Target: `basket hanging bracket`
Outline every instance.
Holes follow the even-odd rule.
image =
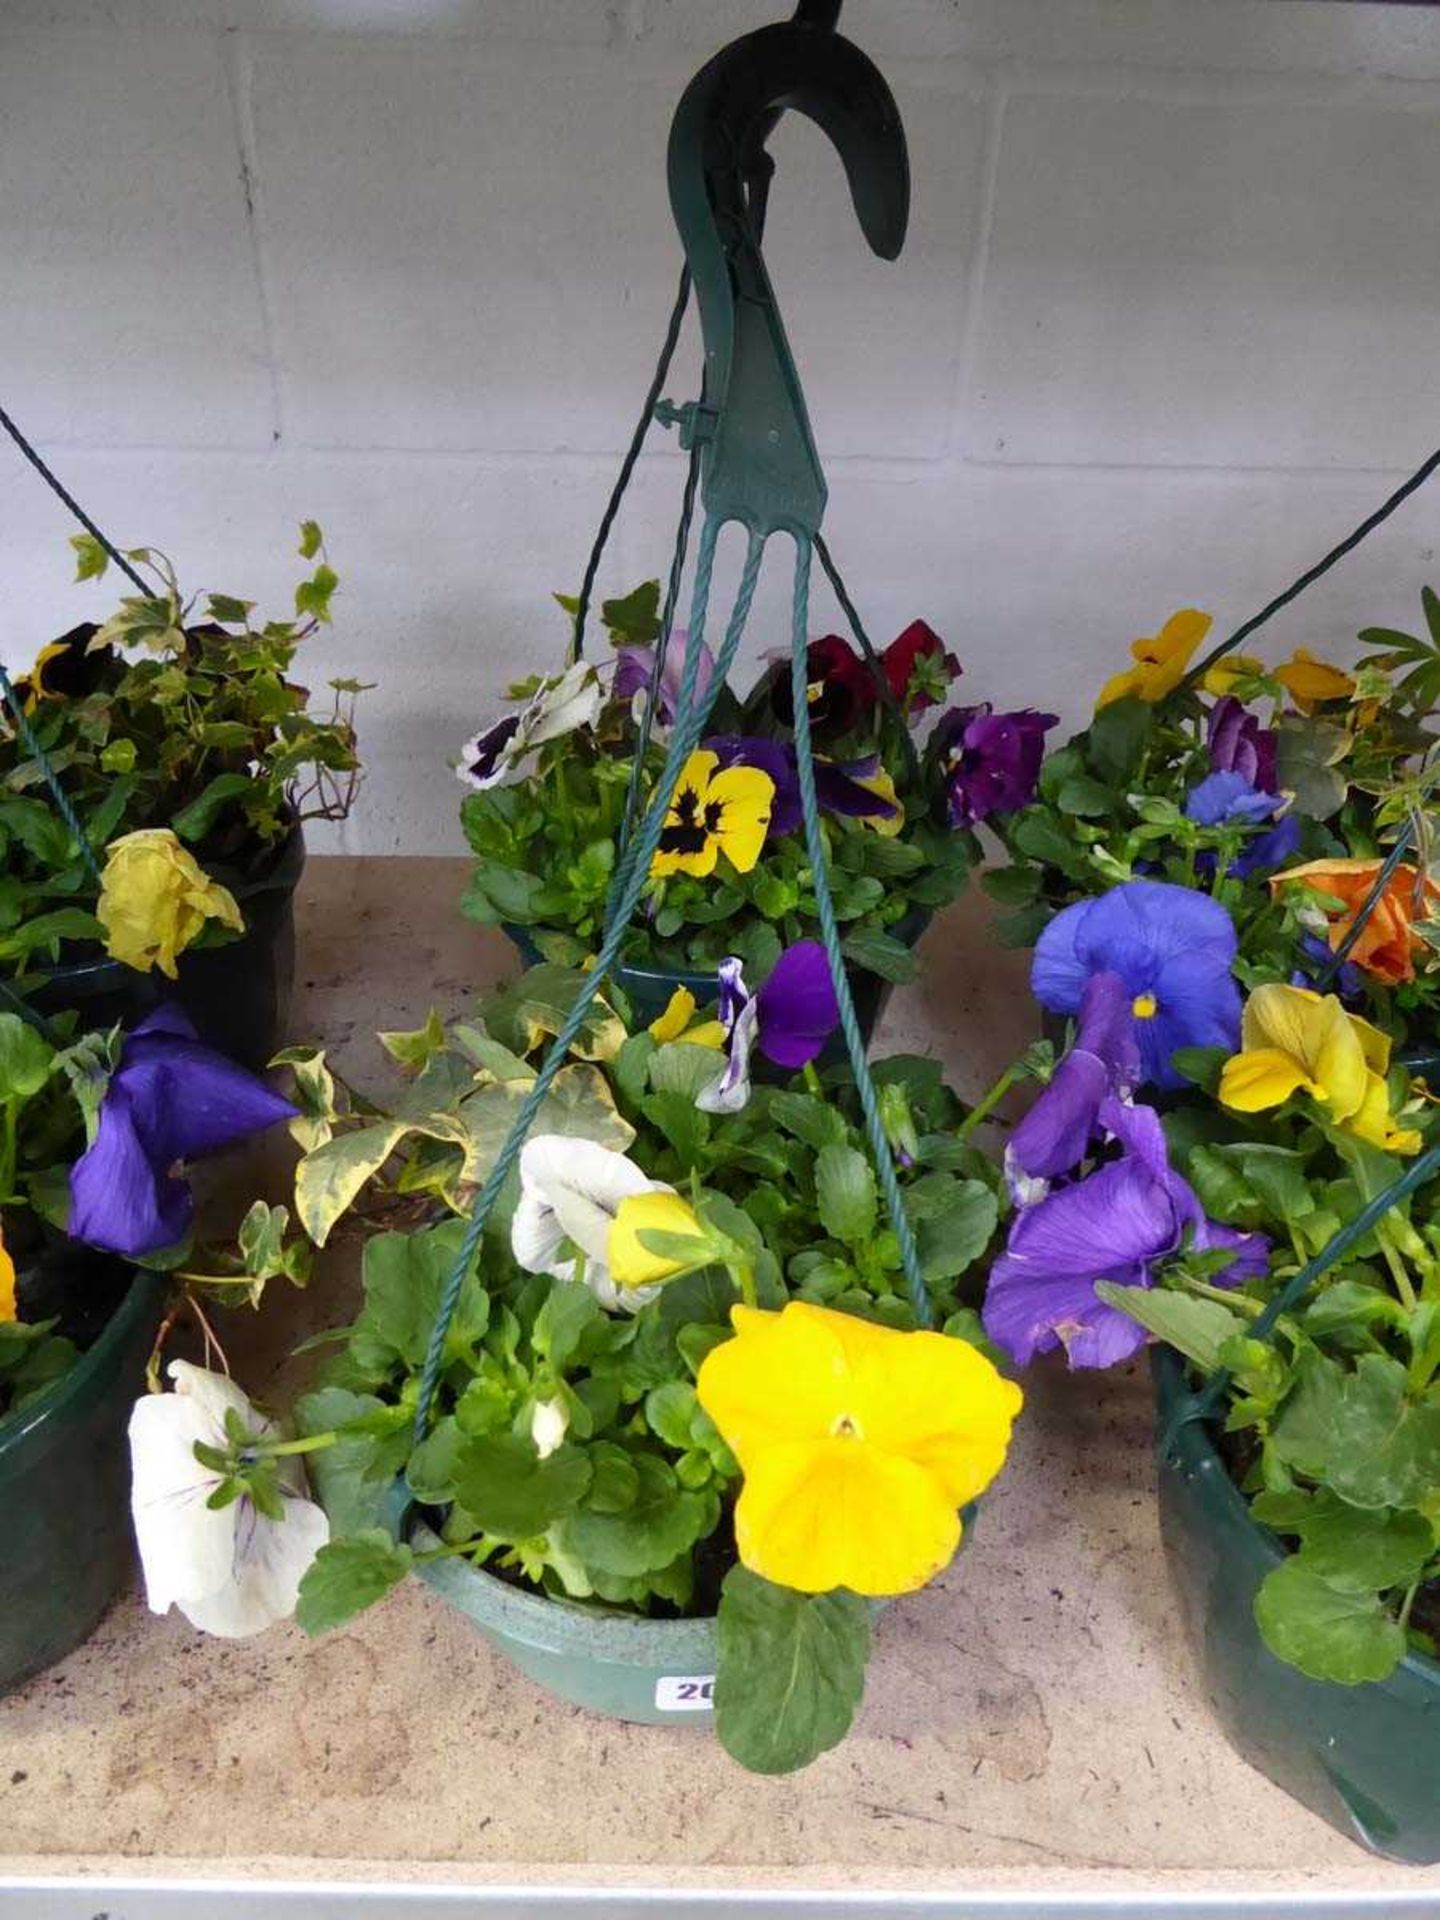
[[[910,193],[908,155],[899,112],[889,87],[869,57],[837,32],[838,0],[801,0],[794,18],[739,38],[709,61],[688,85],[672,121],[667,166],[672,209],[689,264],[702,326],[705,368],[701,400],[679,406],[661,400],[655,418],[680,429],[681,445],[701,447],[701,493],[708,516],[720,522],[735,520],[762,538],[778,530],[814,536],[823,518],[827,490],[797,372],[759,241],[774,167],[765,145],[786,110],[803,112],[826,132],[844,164],[854,209],[870,249],[885,260],[897,258],[906,234]]]

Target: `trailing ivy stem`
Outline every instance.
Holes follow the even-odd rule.
[[[988,1117],[1001,1100],[1023,1075],[1025,1069],[1018,1063],[1012,1063],[991,1086],[956,1128],[956,1139],[962,1142],[967,1140],[972,1131]]]

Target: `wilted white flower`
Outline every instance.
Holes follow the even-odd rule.
[[[237,1414],[257,1441],[278,1439],[278,1429],[259,1415],[241,1389],[225,1377],[179,1360],[168,1367],[175,1391],[145,1396],[134,1405],[129,1425],[132,1477],[132,1512],[150,1609],[163,1615],[174,1604],[198,1629],[222,1637],[245,1637],[292,1615],[301,1579],[330,1534],[325,1512],[307,1497],[304,1470],[296,1457],[274,1461],[284,1512],[283,1522],[265,1518],[245,1496],[217,1509],[207,1504],[225,1476],[195,1458],[196,1443],[228,1453],[233,1444],[226,1430],[226,1413]]]
[[[609,1232],[622,1199],[637,1194],[674,1189],[652,1180],[626,1156],[587,1139],[539,1134],[525,1143],[520,1156],[521,1193],[512,1221],[512,1253],[523,1270],[569,1280],[575,1277],[575,1261],[561,1252],[567,1241],[584,1255],[583,1281],[607,1310],[637,1311],[658,1295],[659,1287],[620,1288],[611,1278],[608,1261]]]

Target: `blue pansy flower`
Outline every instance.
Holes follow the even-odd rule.
[[[1210,827],[1239,822],[1255,824],[1271,818],[1281,803],[1280,796],[1259,790],[1239,772],[1216,770],[1192,788],[1183,807],[1186,817],[1200,825]]]
[[[249,1072],[200,1043],[188,1018],[175,1006],[161,1006],[125,1037],[119,1063],[102,1098],[95,1140],[71,1170],[69,1236],[135,1260],[182,1241],[190,1226],[194,1204],[187,1181],[175,1170],[180,1162],[216,1150],[295,1114],[298,1110]]]
[[[1079,1013],[1091,977],[1104,971],[1117,975],[1129,993],[1143,1080],[1167,1090],[1186,1084],[1170,1063],[1179,1048],[1203,1046],[1239,1050],[1241,997],[1231,971],[1238,947],[1235,929],[1227,909],[1210,896],[1169,883],[1140,880],[1119,885],[1102,896],[1066,907],[1049,923],[1037,942],[1032,965],[1032,990],[1044,1006],[1057,1013]]]

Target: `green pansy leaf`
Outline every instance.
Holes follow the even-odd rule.
[[[1345,1377],[1337,1364],[1310,1344],[1301,1345],[1295,1362],[1295,1384],[1272,1424],[1271,1443],[1278,1459],[1293,1469],[1314,1478],[1327,1478]]]
[[[35,1028],[15,1013],[0,1011],[0,1103],[19,1103],[31,1098],[47,1083],[56,1057],[54,1049]]]
[[[448,1416],[439,1421],[429,1434],[414,1449],[406,1466],[407,1483],[415,1499],[428,1506],[444,1506],[455,1500],[456,1468],[466,1437],[455,1418]]]
[[[1343,1499],[1364,1508],[1416,1506],[1440,1484],[1440,1405],[1433,1400],[1409,1401],[1405,1367],[1386,1355],[1363,1354],[1344,1382],[1332,1430],[1326,1480]]]
[[[312,1637],[344,1624],[388,1594],[405,1578],[414,1562],[410,1547],[394,1542],[387,1532],[372,1528],[349,1538],[334,1540],[322,1547],[300,1583],[295,1619],[303,1631]]]
[[[994,1193],[979,1180],[953,1181],[953,1191],[941,1205],[915,1224],[916,1246],[924,1279],[934,1282],[958,1278],[981,1256],[990,1242],[998,1220],[998,1202]]]
[[[456,1219],[421,1233],[378,1233],[366,1243],[361,1263],[365,1303],[352,1336],[352,1347],[370,1361],[383,1365],[398,1363],[415,1370],[423,1364],[443,1293],[464,1238],[465,1222]],[[460,1355],[482,1338],[489,1320],[490,1300],[471,1263],[448,1334],[447,1351]]]
[[[1372,1593],[1410,1584],[1420,1573],[1435,1549],[1434,1531],[1421,1513],[1367,1510],[1352,1506],[1324,1487],[1312,1495],[1298,1491],[1281,1494],[1261,1493],[1252,1503],[1253,1518],[1278,1532],[1298,1536],[1303,1544],[1298,1559],[1307,1570],[1334,1586],[1357,1593]]]
[[[816,1159],[815,1174],[817,1208],[821,1222],[827,1234],[857,1247],[874,1235],[877,1218],[876,1176],[867,1158],[855,1148],[842,1143],[823,1146]]]
[[[456,1453],[453,1465],[454,1496],[480,1530],[510,1541],[538,1537],[579,1504],[589,1487],[592,1469],[584,1451],[565,1444],[542,1460],[531,1441],[509,1433],[466,1439]]]
[[[1273,1653],[1312,1679],[1350,1686],[1385,1679],[1405,1657],[1405,1634],[1374,1593],[1343,1590],[1320,1577],[1293,1557],[1268,1573],[1257,1592],[1254,1610],[1262,1635]]]
[[[913,951],[890,935],[875,929],[858,928],[847,934],[842,943],[842,955],[847,962],[893,984],[906,984],[917,976],[917,965]]]
[[[681,1489],[671,1466],[653,1454],[637,1454],[633,1460],[639,1483],[633,1500],[620,1512],[602,1513],[589,1508],[568,1515],[563,1526],[563,1545],[587,1567],[601,1574],[633,1579],[665,1566],[692,1547],[713,1522],[714,1505],[701,1494]]]
[[[1127,697],[1110,702],[1096,713],[1082,741],[1085,756],[1093,773],[1109,787],[1123,790],[1137,772],[1154,721],[1154,711],[1150,704],[1136,697]]]
[[[844,1590],[808,1596],[774,1584],[738,1565],[725,1578],[717,1621],[716,1733],[728,1753],[741,1765],[760,1774],[782,1774],[804,1766],[845,1737],[862,1697],[870,1644],[869,1612],[863,1599]]]
[[[657,1093],[679,1094],[693,1104],[696,1096],[723,1073],[726,1058],[719,1049],[680,1040],[659,1045],[649,1059],[650,1087]]]
[[[212,779],[194,801],[173,815],[171,825],[182,841],[200,842],[212,829],[218,816],[234,798],[255,793],[257,783],[251,775],[236,773],[222,773]]]
[[[692,1428],[698,1408],[698,1401],[694,1387],[685,1381],[671,1381],[650,1391],[645,1400],[645,1418],[653,1433],[668,1445],[683,1452],[692,1445]]]
[[[582,1351],[588,1338],[609,1326],[607,1316],[589,1289],[582,1282],[555,1280],[537,1316],[531,1338],[536,1354],[548,1361],[557,1373],[563,1372]]]
[[[776,1091],[769,1094],[767,1111],[769,1120],[817,1152],[829,1145],[845,1143],[848,1131],[843,1116],[834,1106],[813,1095],[787,1091]]]
[[[332,1385],[302,1396],[295,1404],[294,1417],[298,1433],[306,1437],[342,1429],[368,1416],[395,1415],[398,1429],[389,1439],[371,1431],[341,1434],[334,1444],[307,1457],[309,1479],[337,1537],[361,1533],[381,1525],[395,1475],[408,1452],[410,1416],[399,1408],[386,1407],[377,1397]]]

